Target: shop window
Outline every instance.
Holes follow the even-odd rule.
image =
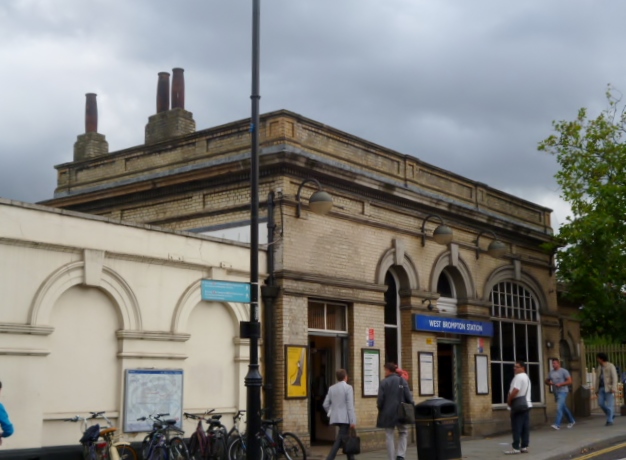
[[[541,402],[542,387],[541,368],[539,356],[540,343],[538,305],[532,293],[518,283],[510,282],[501,282],[491,290],[492,318],[494,326],[494,334],[491,343],[492,404],[502,404],[506,403],[510,383],[514,375],[514,367],[515,361],[520,360],[526,362],[526,370],[531,382],[531,396],[533,402]]]
[[[308,307],[308,324],[309,330],[329,331],[342,332],[347,332],[347,305],[338,303],[313,301],[310,301]]]

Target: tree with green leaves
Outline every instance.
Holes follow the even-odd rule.
[[[595,119],[589,118],[586,108],[580,109],[576,120],[553,122],[554,133],[539,144],[539,150],[555,155],[561,169],[555,176],[562,192],[561,197],[571,205],[572,214],[561,227],[551,250],[556,251],[558,280],[567,286],[566,298],[581,305],[581,314],[583,333],[588,336],[605,336],[617,342],[626,341],[626,108],[610,85],[606,93],[608,105]]]

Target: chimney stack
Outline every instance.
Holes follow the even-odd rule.
[[[192,113],[184,109],[185,104],[184,69],[180,68],[175,68],[172,70],[173,76],[171,91],[171,98],[172,106],[170,110],[170,89],[169,72],[158,72],[157,97],[157,113],[149,117],[148,123],[145,128],[145,144],[152,144],[168,140],[195,132],[195,124]]]
[[[74,146],[74,161],[78,161],[108,154],[108,143],[103,135],[97,132],[98,123],[97,96],[95,93],[86,93],[85,118],[85,134],[79,135]]]
[[[185,96],[184,73],[184,69],[180,68],[173,68],[173,75],[171,93],[171,97],[172,109],[179,108],[184,109],[185,103]]]
[[[169,98],[170,92],[170,84],[169,80],[170,74],[166,72],[158,72],[157,95],[157,113],[168,111],[170,108],[170,102]]]

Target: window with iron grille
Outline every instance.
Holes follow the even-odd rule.
[[[526,370],[531,382],[531,396],[533,402],[541,402],[542,388],[540,352],[540,338],[538,304],[532,293],[520,284],[513,282],[503,282],[496,285],[491,291],[492,317],[494,328],[494,335],[491,342],[491,366],[492,404],[502,404],[506,402],[511,381],[514,376],[514,365],[516,360],[523,360],[526,364]]]
[[[309,301],[308,308],[308,325],[309,329],[317,330],[343,332],[347,332],[347,305],[339,303],[314,301]]]

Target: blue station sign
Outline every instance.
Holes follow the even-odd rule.
[[[213,280],[207,280],[203,279],[201,282],[201,296],[202,300],[222,301],[245,303],[250,303],[250,296],[251,294],[250,283],[237,282]]]
[[[449,333],[489,337],[493,336],[493,322],[488,322],[462,319],[451,317],[443,317],[415,314],[413,317],[413,329],[417,331],[425,331],[445,333]]]

